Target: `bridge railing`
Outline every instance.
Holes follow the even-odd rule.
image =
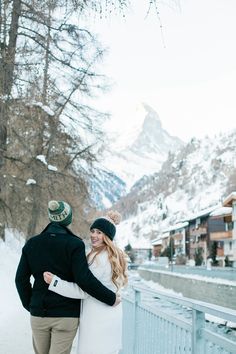
[[[225,323],[230,322],[236,324],[236,311],[231,309],[210,304],[158,291],[148,290],[140,286],[132,286],[123,295],[122,301],[123,305],[123,348],[121,354],[214,354],[218,353],[227,354],[236,354],[236,332],[232,331],[227,327],[220,328],[216,324],[212,324],[211,320],[224,322]]]

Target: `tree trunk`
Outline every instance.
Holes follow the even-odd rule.
[[[39,174],[35,174],[33,177],[36,179],[37,183],[37,185],[32,185],[32,195],[31,193],[32,198],[32,202],[31,217],[28,224],[26,239],[27,240],[29,239],[36,234],[37,224],[38,224],[38,220],[40,213],[40,209],[41,205],[40,200],[42,191],[40,187],[41,179],[40,175]]]
[[[5,52],[4,65],[5,73],[4,78],[5,78],[3,86],[3,91],[4,95],[10,95],[12,89],[14,78],[15,59],[16,51],[16,47],[17,37],[19,25],[19,20],[21,13],[21,0],[14,0],[13,3],[11,22],[9,32],[9,42]]]
[[[47,24],[48,28],[46,40],[45,57],[45,61],[43,75],[43,85],[42,100],[44,104],[47,104],[47,100],[48,82],[49,62],[50,43],[51,41],[51,32],[50,28],[51,24],[51,11],[50,0],[48,3],[49,8],[48,11],[48,15]]]
[[[10,26],[9,33],[9,42],[6,46],[6,38],[3,38],[1,45],[0,70],[0,76],[1,80],[0,89],[0,169],[4,164],[4,151],[6,151],[7,139],[8,108],[9,98],[12,89],[14,77],[15,60],[16,50],[16,46],[17,36],[19,24],[19,19],[21,11],[21,0],[14,0],[13,3],[12,13]],[[6,37],[5,29],[2,34]]]
[[[39,214],[39,210],[38,199],[37,197],[40,197],[38,192],[39,188],[34,186],[34,192],[32,193],[33,197],[33,202],[31,215],[31,219],[29,222],[27,231],[26,240],[30,239],[31,237],[35,235],[37,223],[37,219]]]
[[[7,149],[7,128],[8,122],[9,100],[9,96],[11,92],[13,84],[14,78],[15,59],[16,51],[16,46],[17,36],[19,24],[19,19],[21,11],[21,0],[14,0],[12,7],[11,21],[9,31],[9,40],[7,46],[6,22],[4,23],[1,22],[1,42],[0,71],[0,76],[1,80],[0,87],[0,170],[1,168],[0,180],[0,237],[4,239],[4,233],[5,225],[6,221],[4,215],[6,215],[3,210],[5,203],[5,179],[3,175],[4,155]],[[6,19],[5,12],[4,11],[4,21],[8,21]],[[1,7],[1,15],[2,13],[2,5]],[[0,21],[3,21],[2,17]]]

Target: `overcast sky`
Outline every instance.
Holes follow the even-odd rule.
[[[162,31],[156,11],[152,9],[151,13],[145,18],[148,0],[132,0],[133,10],[129,11],[124,19],[120,16],[112,16],[110,20],[102,19],[93,24],[103,43],[110,48],[103,66],[104,73],[111,77],[115,84],[112,91],[103,98],[99,103],[104,109],[108,109],[113,114],[112,125],[115,129],[129,125],[138,119],[135,114],[136,107],[142,102],[146,102],[157,111],[164,127],[170,134],[178,136],[187,142],[192,136],[201,137],[210,136],[236,127],[236,22],[235,18],[236,10],[236,0],[164,0],[159,8]]]

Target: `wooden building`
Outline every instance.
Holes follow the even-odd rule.
[[[226,207],[231,207],[232,209],[232,255],[231,260],[232,258],[233,267],[236,267],[236,191],[233,192],[227,196],[223,202],[223,206]]]
[[[169,232],[169,238],[171,237],[174,241],[174,250],[173,254],[176,256],[181,255],[186,255],[186,230],[189,224],[188,220],[184,222],[180,222],[172,226],[167,230],[164,231]]]
[[[226,256],[231,261],[233,256],[232,237],[232,231],[233,227],[232,220],[232,207],[221,207],[210,214],[208,221],[208,227],[210,243],[209,247],[211,248],[213,242],[217,242],[217,260],[220,261],[220,265],[224,265]]]
[[[158,258],[160,256],[164,249],[168,247],[169,243],[169,232],[162,232],[164,233],[160,233],[151,243],[152,243],[153,251],[152,251],[154,258]]]
[[[198,249],[201,249],[204,264],[206,264],[209,253],[208,248],[209,250],[209,241],[208,224],[208,220],[210,213],[218,208],[220,206],[214,206],[203,210],[199,212],[194,215],[188,220],[189,224],[187,235],[188,243],[189,241],[189,246],[187,256],[188,254],[189,259],[195,259],[195,255]]]
[[[189,217],[188,219],[178,223],[164,230],[152,241],[153,253],[153,257],[159,257],[163,250],[169,246],[171,237],[173,240],[173,255],[177,256],[182,255],[186,256],[189,260],[195,260],[195,256],[198,251],[202,252],[203,264],[207,265],[207,259],[210,255],[210,249],[213,242],[217,241],[217,261],[219,259],[221,267],[225,265],[225,257],[236,267],[236,192],[232,192],[223,202],[223,205],[216,205],[201,211]]]

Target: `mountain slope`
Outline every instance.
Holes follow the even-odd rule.
[[[151,107],[146,104],[142,104],[139,108],[139,114],[142,113],[142,124],[133,128],[133,130],[129,131],[124,127],[122,135],[118,136],[110,151],[105,157],[104,166],[115,173],[118,176],[126,183],[128,190],[139,179],[143,176],[159,171],[162,164],[166,159],[170,151],[175,151],[181,147],[183,143],[179,138],[169,135],[168,132],[163,129],[162,124],[158,115]],[[135,116],[131,119],[135,121]]]
[[[103,153],[105,156],[103,160],[96,164],[90,172],[91,177],[90,179],[89,188],[92,201],[98,209],[108,208],[128,192],[133,184],[145,175],[147,176],[155,172],[159,171],[162,164],[166,159],[169,152],[178,150],[184,144],[179,138],[170,136],[162,127],[162,124],[157,113],[151,107],[146,104],[142,104],[139,108],[139,116],[141,113],[141,123],[130,130],[124,128],[122,135],[117,138],[109,151]]]
[[[126,194],[126,186],[125,182],[115,175],[113,172],[97,167],[97,168],[93,169],[92,174],[93,172],[93,178],[91,178],[89,187],[91,200],[95,205],[97,209],[101,209],[108,208],[118,200],[124,195]]]
[[[135,184],[127,195],[119,200],[113,207],[119,210],[123,215],[124,221],[120,228],[121,236],[123,244],[128,243],[128,239],[132,238],[137,241],[141,238],[146,239],[154,238],[157,232],[177,222],[188,218],[190,214],[195,213],[201,210],[221,203],[222,198],[232,191],[236,189],[236,130],[230,133],[218,136],[212,139],[207,138],[202,140],[193,139],[184,147],[178,152],[169,155],[167,160],[163,164],[160,172],[142,178]],[[124,231],[127,239],[124,239]]]

